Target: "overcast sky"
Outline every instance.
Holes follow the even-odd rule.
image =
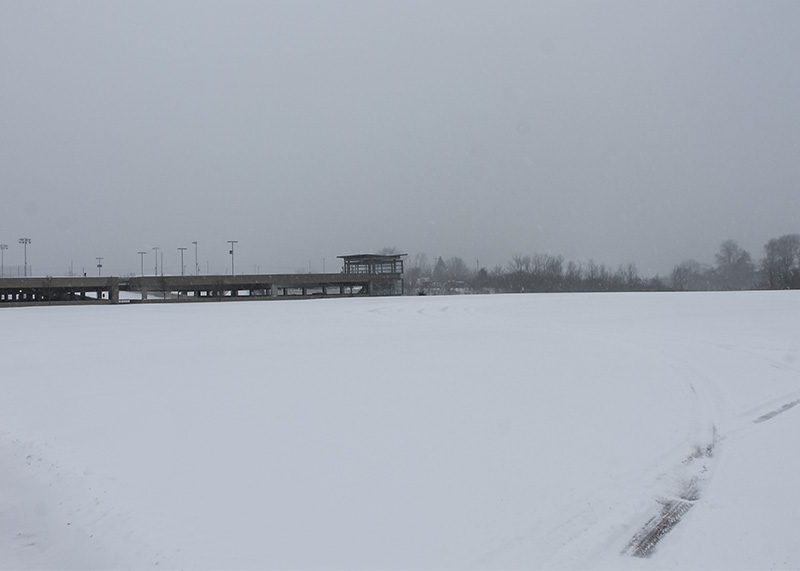
[[[27,258],[37,275],[66,273],[70,266],[96,276],[96,256],[104,257],[103,275],[140,272],[139,251],[146,251],[145,272],[153,272],[155,246],[163,248],[165,273],[180,273],[179,247],[186,247],[187,272],[193,270],[195,240],[203,273],[231,271],[227,240],[236,240],[236,271],[291,272],[300,269],[339,270],[337,255],[374,251],[387,246],[435,257],[461,256],[471,267],[504,264],[515,254],[547,253],[612,265],[635,262],[643,274],[665,273],[687,257],[710,263],[721,242],[732,237],[759,259],[767,239],[800,230],[800,1],[673,1],[514,2],[438,1],[144,2],[0,1],[0,243],[7,244],[5,266],[23,264],[20,237],[31,237]]]

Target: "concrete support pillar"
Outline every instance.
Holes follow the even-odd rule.
[[[109,294],[109,298],[110,303],[115,304],[119,304],[119,284],[117,279],[114,279],[111,285]]]

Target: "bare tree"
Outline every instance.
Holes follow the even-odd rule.
[[[607,291],[610,287],[610,273],[604,264],[598,264],[592,259],[590,259],[585,266],[584,281],[584,287],[590,291]]]
[[[696,290],[705,290],[709,289],[709,283],[708,276],[711,268],[700,263],[695,260],[687,260],[677,265],[672,271],[671,276],[673,289],[680,291]]]
[[[404,278],[408,286],[409,291],[417,292],[424,287],[425,283],[431,279],[431,267],[428,261],[428,256],[424,253],[417,253],[414,257],[410,264],[407,264],[405,269]]]
[[[640,290],[643,286],[642,280],[638,275],[638,269],[635,263],[631,262],[624,267],[623,270],[624,279],[626,288],[630,291]]]
[[[762,267],[767,287],[771,289],[788,289],[800,288],[800,234],[789,234],[776,238],[770,239],[765,246],[766,257],[762,261]]]
[[[448,259],[446,263],[446,276],[449,281],[463,282],[469,280],[471,276],[471,272],[470,270],[462,258],[456,256]]]
[[[736,241],[729,239],[721,244],[719,252],[715,255],[716,263],[716,278],[720,287],[727,290],[739,290],[748,289],[753,286],[755,271],[750,254],[739,246]]]
[[[580,263],[570,261],[568,262],[566,272],[564,277],[565,285],[565,289],[568,291],[579,291],[581,288],[582,273],[583,273],[582,267]]]
[[[517,254],[513,256],[511,262],[509,262],[505,281],[509,290],[515,292],[523,292],[529,289],[530,276],[532,272],[532,261],[530,256],[522,256]]]
[[[518,274],[522,275],[531,273],[532,269],[532,261],[530,256],[522,256],[516,253],[512,258],[508,265],[508,271],[513,274]]]

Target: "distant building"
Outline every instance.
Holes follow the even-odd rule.
[[[371,274],[379,277],[370,280],[369,295],[403,295],[403,279],[404,263],[402,258],[408,254],[357,254],[355,255],[337,256],[343,260],[343,274]]]

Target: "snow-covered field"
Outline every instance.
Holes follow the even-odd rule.
[[[0,317],[0,568],[294,569],[611,568],[800,568],[800,470],[800,371],[800,292],[744,292],[740,293],[592,294],[386,298],[80,307],[4,308]]]

